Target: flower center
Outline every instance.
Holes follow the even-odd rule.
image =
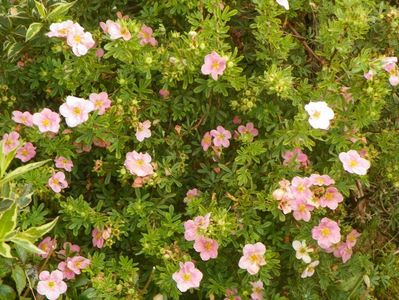
[[[58,33],[63,35],[67,34],[67,29],[63,28],[64,29],[60,29],[59,28]]]
[[[77,43],[80,43],[81,41],[81,36],[77,35],[74,37],[74,41]]]
[[[73,113],[78,116],[79,115],[81,114],[81,109],[78,107],[74,107],[73,109]]]
[[[212,69],[217,70],[219,67],[219,62],[216,62],[216,61],[212,63]]]
[[[305,212],[306,210],[306,206],[304,204],[300,204],[298,208],[299,211],[301,212]]]
[[[58,185],[59,184],[59,180],[55,179],[52,179],[52,181],[54,185]]]
[[[46,127],[48,127],[50,124],[50,120],[49,119],[45,119],[42,121],[42,125]]]
[[[318,119],[320,118],[321,114],[319,111],[315,111],[312,115],[313,118]]]
[[[54,281],[50,281],[49,280],[48,285],[50,288],[54,288],[55,286],[55,282]]]
[[[329,201],[333,200],[334,196],[333,198],[333,193],[326,193],[324,197],[325,199]]]
[[[258,261],[258,256],[255,254],[254,254],[250,256],[250,259],[252,263],[257,263]]]
[[[99,108],[103,105],[103,101],[101,100],[97,100],[95,103],[95,107],[98,108]]]
[[[358,164],[358,162],[357,161],[352,159],[349,163],[349,166],[352,167],[352,168],[357,166]]]
[[[330,230],[329,228],[323,228],[321,231],[322,236],[325,237],[329,236],[331,231]]]
[[[142,166],[144,165],[144,161],[141,159],[140,159],[136,161],[136,164],[141,167]]]
[[[210,250],[212,249],[212,243],[210,242],[206,242],[204,246],[205,249],[209,251]]]
[[[191,279],[191,275],[188,273],[184,273],[183,277],[183,281],[189,281]]]
[[[218,139],[223,140],[225,139],[225,135],[223,133],[219,133],[217,136]]]
[[[21,151],[21,155],[26,156],[28,155],[28,151],[25,149],[24,149]]]

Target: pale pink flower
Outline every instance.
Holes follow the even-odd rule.
[[[159,95],[165,99],[169,97],[170,95],[170,91],[166,89],[160,89],[159,91]]]
[[[266,248],[264,244],[259,242],[255,243],[257,244],[246,244],[243,249],[243,255],[240,259],[238,264],[241,269],[245,269],[247,270],[249,274],[254,275],[258,273],[260,269],[260,267],[266,264],[264,257],[265,251],[266,253]]]
[[[76,253],[74,254],[79,254],[80,250],[80,247],[77,245],[73,244],[69,242],[65,242],[63,245],[63,249],[57,252],[60,254],[66,256],[69,254]]]
[[[184,236],[187,241],[194,241],[201,237],[208,227],[210,223],[210,213],[209,213],[204,216],[198,216],[193,219],[195,220],[189,220],[184,222],[184,226],[185,230]]]
[[[259,280],[255,282],[250,282],[250,283],[252,287],[251,300],[262,300],[263,298],[264,293],[264,289],[263,282]]]
[[[151,125],[151,121],[147,120],[143,122],[139,122],[136,128],[136,132],[135,135],[138,141],[142,142],[145,139],[151,137],[151,131],[150,129]]]
[[[241,120],[239,116],[236,115],[234,116],[232,122],[233,120],[233,124],[237,125],[241,124]]]
[[[48,181],[48,184],[54,192],[59,193],[61,192],[61,190],[68,187],[68,184],[65,178],[65,174],[62,172],[58,172],[54,174],[53,174]]]
[[[101,248],[104,246],[104,242],[111,236],[111,228],[107,228],[103,230],[102,230],[95,228],[92,232],[92,243],[94,247]]]
[[[258,135],[258,130],[255,128],[253,123],[251,122],[249,123],[247,123],[246,126],[240,125],[238,128],[238,132],[241,134],[247,134],[252,136],[253,137],[259,136]]]
[[[284,158],[283,165],[288,165],[294,161],[303,167],[307,167],[309,163],[308,157],[305,153],[304,154],[300,148],[295,148],[291,151],[287,151],[282,154],[283,160]]]
[[[204,59],[204,63],[202,66],[201,70],[202,74],[206,75],[210,74],[213,79],[217,80],[219,75],[222,75],[224,71],[226,68],[226,59],[221,57],[214,51],[213,50],[210,54],[206,55]]]
[[[360,234],[357,230],[353,229],[346,237],[346,244],[350,247],[354,247],[356,244],[357,240],[360,236]]]
[[[157,44],[157,40],[152,36],[153,32],[152,28],[145,25],[142,25],[140,32],[138,34],[140,39],[140,43],[142,46],[148,44],[149,44],[152,46],[156,46]]]
[[[172,275],[173,280],[177,283],[177,288],[182,292],[186,292],[188,289],[193,288],[198,288],[202,279],[203,275],[195,266],[192,262],[186,262],[184,263],[180,263],[180,270],[176,272]]]
[[[72,27],[68,29],[67,39],[67,43],[72,49],[73,53],[77,56],[81,56],[87,54],[87,53],[89,49],[94,47],[95,43],[90,32],[84,32],[84,30],[79,24],[75,23],[74,23]]]
[[[49,32],[45,34],[49,37],[55,37],[66,38],[70,29],[74,26],[74,23],[70,20],[68,20],[63,22],[57,23],[52,23],[50,26],[50,32]]]
[[[63,280],[63,275],[61,271],[57,270],[50,273],[47,271],[42,271],[39,275],[39,281],[37,287],[37,291],[40,295],[44,295],[50,300],[56,300],[61,294],[65,293],[67,289],[67,285]]]
[[[396,57],[385,57],[381,59],[382,67],[382,68],[388,72],[389,72],[395,68],[397,61],[398,63],[398,58]]]
[[[80,256],[76,256],[69,259],[67,261],[67,265],[68,269],[72,270],[76,275],[80,274],[82,269],[86,269],[90,264],[92,262],[88,259],[84,257]]]
[[[321,129],[326,130],[328,129],[330,125],[330,119],[331,121],[334,117],[334,113],[332,109],[328,106],[326,102],[322,101],[317,101],[319,102],[310,102],[309,104],[305,105],[305,109],[307,112],[309,116],[308,120],[311,126],[316,129]]]
[[[20,136],[18,132],[12,131],[12,132],[4,134],[2,140],[3,146],[2,144],[3,150],[3,154],[7,155],[9,153],[16,149],[19,146],[20,142],[19,140]]]
[[[343,244],[342,242],[339,248],[339,255],[344,263],[346,263],[351,257],[353,253],[352,247],[346,243],[344,242]]]
[[[59,157],[58,157],[54,160],[55,164],[56,167],[59,168],[64,169],[64,170],[69,172],[71,171],[73,167],[73,163],[72,160],[70,160],[62,156],[61,156]]]
[[[325,218],[321,219],[321,220],[318,226],[315,226],[312,230],[312,238],[316,240],[317,240],[318,244],[321,248],[326,249],[330,247],[332,245],[340,242],[341,238],[340,229],[337,223],[337,222],[325,217]]]
[[[212,137],[209,132],[206,132],[203,137],[201,141],[201,145],[204,151],[207,151],[208,149],[212,144]]]
[[[217,126],[216,130],[211,130],[210,134],[213,138],[213,144],[217,147],[218,147],[222,146],[226,148],[229,147],[230,143],[229,140],[232,137],[230,131],[226,130],[225,128],[221,126]]]
[[[312,262],[308,265],[307,265],[305,269],[301,275],[301,278],[305,278],[313,276],[313,275],[315,271],[315,267],[319,265],[319,261],[317,260]]]
[[[100,92],[99,94],[93,93],[92,92],[89,96],[89,100],[94,104],[94,110],[96,110],[98,111],[98,115],[103,115],[107,109],[111,107],[111,100],[108,98],[108,94],[105,92]]]
[[[311,190],[310,191],[311,183],[310,179],[306,177],[304,178],[297,176],[295,176],[292,180],[290,189],[292,194],[295,199],[299,199],[307,201],[311,199],[313,196],[313,194]]]
[[[272,194],[273,198],[279,201],[279,209],[283,211],[284,215],[292,212],[292,206],[291,204],[294,199],[293,195],[290,189],[290,183],[289,181],[284,179],[279,182],[279,184],[280,188],[275,190]]]
[[[21,147],[17,150],[16,154],[16,158],[19,158],[22,162],[26,162],[32,159],[36,154],[36,147],[34,147],[32,143],[28,142]]]
[[[241,297],[237,295],[238,293],[237,289],[227,289],[226,291],[226,295],[227,297],[223,299],[226,300],[241,300]]]
[[[26,112],[14,111],[13,110],[12,115],[13,115],[12,120],[17,123],[22,124],[26,126],[31,127],[33,126],[33,121],[32,119],[33,117],[31,113],[27,111]]]
[[[41,254],[37,254],[43,258],[43,259],[48,257],[56,248],[57,247],[57,243],[56,239],[52,239],[51,237],[47,237],[41,241],[38,245],[38,248],[42,250],[45,253]]]
[[[334,210],[339,206],[337,205],[343,201],[343,197],[341,193],[334,187],[328,187],[325,192],[325,194],[321,197],[320,198],[319,202],[321,207],[327,207],[333,210]]]
[[[279,5],[283,7],[287,10],[289,10],[289,4],[288,0],[276,0],[276,1]]]
[[[375,72],[374,71],[370,69],[368,72],[364,73],[364,75],[363,75],[365,79],[369,81],[370,80],[372,80],[374,75],[375,75]]]
[[[56,133],[59,131],[61,118],[60,117],[58,113],[54,112],[47,108],[44,108],[41,112],[33,114],[32,121],[34,125],[38,126],[40,132],[46,132],[50,131],[51,132]]]
[[[87,100],[80,98],[72,96],[67,96],[66,103],[62,104],[59,109],[61,115],[65,117],[66,124],[70,127],[74,127],[87,121],[89,117],[89,113],[93,111],[95,107],[93,103]]]
[[[302,260],[306,263],[310,263],[311,262],[311,258],[309,254],[310,253],[314,251],[314,249],[306,245],[306,241],[304,240],[301,241],[303,242],[296,240],[294,240],[292,244],[293,247],[296,252],[296,258],[300,260]]]
[[[343,167],[347,172],[356,174],[361,175],[366,175],[367,172],[370,167],[370,162],[366,159],[362,158],[357,151],[353,150],[349,150],[348,152],[342,152],[339,154],[339,158],[343,165]]]
[[[333,253],[334,256],[338,258],[342,257],[341,256],[340,252],[340,248],[342,244],[342,242],[338,242],[340,243],[333,244],[329,247],[328,248],[324,248],[323,250],[328,253]]]
[[[296,199],[291,202],[291,206],[293,211],[293,216],[297,221],[302,220],[306,222],[310,221],[311,215],[311,211],[315,210],[314,209],[314,206],[309,204],[306,199]]]
[[[110,36],[111,40],[115,40],[121,38],[122,38],[126,41],[130,40],[131,38],[131,34],[129,30],[128,30],[126,26],[123,26],[118,23],[111,20],[107,20],[106,23],[102,22],[100,22],[100,26],[103,30],[106,33],[110,34]]]
[[[76,274],[70,269],[68,268],[67,263],[67,262],[71,260],[71,258],[67,258],[67,260],[65,261],[60,262],[58,265],[58,270],[60,270],[63,274],[64,279],[70,280],[75,278]]]
[[[201,236],[201,237],[195,240],[194,246],[193,246],[196,251],[200,253],[200,256],[203,261],[206,261],[212,258],[215,259],[218,255],[218,242],[215,240]]]
[[[101,58],[103,57],[105,53],[104,49],[100,48],[98,48],[95,53],[95,54],[97,58]]]
[[[147,153],[143,153],[134,151],[126,153],[126,159],[124,165],[129,172],[133,175],[143,177],[154,174],[153,173],[153,168],[151,164],[151,160],[152,160],[151,156]]]
[[[389,83],[393,86],[397,86],[399,83],[399,74],[397,73],[394,74],[389,77]]]
[[[184,201],[186,203],[190,202],[195,198],[199,196],[199,192],[197,188],[193,188],[193,189],[188,190],[186,194],[186,198],[185,196]]]
[[[327,175],[311,174],[311,176],[309,178],[312,185],[321,186],[327,186],[331,185],[335,183],[334,179],[333,179]]]

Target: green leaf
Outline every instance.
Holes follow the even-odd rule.
[[[48,232],[53,229],[58,220],[58,217],[53,220],[53,221],[48,223],[41,226],[29,228],[29,229],[23,232],[18,233],[14,236],[15,238],[27,240],[33,243],[39,238],[41,237]]]
[[[13,289],[9,286],[4,284],[0,284],[0,299],[3,299],[12,300],[16,298],[16,295],[14,289]]]
[[[17,265],[13,267],[12,273],[12,277],[14,280],[16,284],[17,292],[18,290],[18,295],[20,295],[26,286],[26,278],[24,270],[18,265]]]
[[[2,241],[5,237],[7,235],[13,231],[15,230],[17,219],[17,205],[14,203],[10,208],[3,212],[0,216],[0,241]]]
[[[25,41],[27,41],[31,40],[34,36],[38,34],[41,29],[43,25],[42,23],[31,23],[28,29],[27,30],[26,34]]]
[[[11,254],[11,249],[9,245],[4,242],[0,242],[0,255],[8,258],[13,258]]]
[[[46,17],[47,12],[45,6],[40,2],[35,0],[36,9],[37,9],[42,19],[45,19]]]
[[[65,2],[58,3],[52,6],[53,7],[55,7],[47,16],[50,21],[53,21],[60,17],[64,16],[69,10],[76,2],[77,1],[74,1],[69,3]]]
[[[6,199],[2,201],[0,201],[0,213],[8,209],[14,202],[13,200]]]
[[[21,247],[30,252],[38,254],[44,254],[44,251],[43,251],[28,240],[22,239],[14,236],[9,240],[11,241],[17,245]]]
[[[12,171],[7,174],[6,175],[5,177],[0,180],[0,186],[7,182],[8,182],[22,175],[47,163],[50,159],[42,161],[33,163],[32,163],[19,167]]]

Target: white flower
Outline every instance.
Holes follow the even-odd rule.
[[[320,102],[310,102],[309,104],[305,105],[305,109],[309,115],[309,122],[312,127],[318,129],[322,129],[326,130],[328,129],[330,124],[330,120],[334,118],[334,114],[333,110],[329,107],[328,107],[327,103],[323,101],[318,101]]]
[[[66,99],[66,103],[62,104],[59,109],[61,115],[65,117],[66,122],[69,127],[74,127],[87,121],[89,117],[89,113],[94,110],[94,104],[87,100],[80,98],[72,96],[68,96]]]
[[[313,252],[313,249],[309,247],[307,247],[305,239],[301,242],[297,240],[294,240],[292,244],[293,247],[296,252],[296,257],[297,259],[301,259],[306,263],[310,263],[311,261],[311,259],[308,253]]]
[[[282,6],[287,10],[289,10],[289,4],[288,0],[276,0],[277,3]]]
[[[307,266],[303,272],[301,276],[301,278],[305,278],[310,277],[314,274],[315,270],[315,267],[319,265],[319,261],[317,260],[315,261],[314,261],[308,265]]]

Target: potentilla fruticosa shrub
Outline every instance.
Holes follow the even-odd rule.
[[[398,251],[399,210],[397,201],[399,184],[398,96],[396,87],[399,83],[398,51],[399,10],[394,1],[360,0],[263,0],[239,1],[202,0],[124,1],[87,0],[68,2],[49,0],[3,1],[0,6],[1,74],[0,79],[1,130],[0,189],[0,299],[184,299],[395,299],[399,294]]]

